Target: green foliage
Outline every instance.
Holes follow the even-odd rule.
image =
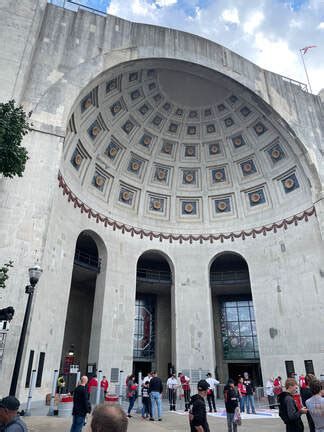
[[[0,267],[0,288],[5,288],[7,279],[9,278],[8,272],[10,267],[13,267],[13,261],[9,261],[9,262]]]
[[[16,106],[14,100],[12,100],[7,103],[0,103],[0,174],[2,173],[4,177],[9,177],[11,178],[17,175],[21,177],[25,169],[25,164],[28,159],[27,150],[21,146],[22,137],[27,134],[29,130],[29,126],[26,114],[21,106]]]

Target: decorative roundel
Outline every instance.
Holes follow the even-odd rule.
[[[172,149],[172,145],[167,143],[166,143],[163,148],[163,151],[168,154],[171,154]]]
[[[116,147],[111,147],[109,150],[109,154],[111,157],[115,157],[117,153],[117,151],[118,151]]]
[[[154,200],[153,203],[153,208],[156,210],[160,210],[161,208],[161,202],[158,200]]]
[[[185,178],[188,183],[191,183],[194,179],[194,178],[193,174],[189,173],[187,174],[186,174]]]
[[[214,177],[216,181],[221,181],[223,179],[224,175],[222,171],[216,171]]]
[[[275,159],[279,159],[281,154],[279,150],[277,149],[273,149],[271,153],[272,158]]]
[[[92,101],[91,98],[88,98],[84,101],[83,106],[86,110],[88,108],[92,105]]]
[[[234,146],[239,147],[242,143],[242,139],[240,137],[236,137],[233,142],[234,142]]]
[[[261,194],[257,192],[255,194],[254,192],[251,196],[251,201],[254,203],[258,203],[261,199]]]
[[[211,145],[210,148],[210,154],[217,154],[219,151],[219,147],[216,145]]]
[[[93,127],[93,128],[91,132],[93,136],[97,136],[99,134],[100,130],[101,129],[97,126]]]
[[[145,136],[143,140],[144,145],[146,145],[146,146],[150,144],[151,142],[151,138],[149,136]]]
[[[218,201],[217,207],[219,211],[225,211],[227,209],[227,205],[226,201],[220,201],[219,203]]]
[[[252,164],[248,162],[244,164],[243,165],[242,167],[244,172],[247,173],[251,172],[252,168]]]
[[[131,166],[133,171],[138,171],[140,167],[140,164],[137,162],[133,162]]]
[[[256,125],[255,130],[258,134],[262,134],[260,133],[264,132],[265,129],[263,125],[262,124],[257,124],[259,125]]]
[[[127,191],[123,191],[122,196],[123,201],[129,201],[130,197],[130,193]]]
[[[193,156],[194,154],[194,148],[192,147],[187,147],[186,152],[187,155],[189,156]]]
[[[294,187],[295,183],[293,179],[291,178],[289,178],[284,181],[284,185],[286,189],[292,189]]]
[[[125,126],[124,124],[124,129],[126,132],[127,133],[131,132],[131,131],[133,127],[132,123],[130,122],[126,122]]]
[[[113,110],[116,114],[117,113],[121,110],[121,105],[120,103],[116,103],[113,108]]]
[[[104,183],[104,178],[102,176],[98,175],[97,175],[95,179],[95,182],[98,187],[102,187]]]
[[[164,180],[166,177],[166,171],[162,169],[159,169],[157,173],[157,176],[159,180]]]
[[[75,158],[74,159],[75,165],[80,166],[82,161],[82,156],[80,154],[76,154]]]
[[[186,213],[192,213],[193,209],[193,205],[191,203],[187,203],[186,205],[185,203],[184,210]]]

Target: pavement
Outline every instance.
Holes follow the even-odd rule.
[[[132,418],[129,419],[129,423],[128,432],[157,432],[170,431],[174,432],[189,431],[188,415],[181,411],[175,413],[167,411],[163,415],[162,423],[157,421],[153,422],[146,420],[142,420],[140,414],[132,414]],[[242,424],[238,429],[239,432],[258,432],[262,431],[269,432],[285,432],[285,426],[278,416],[270,416],[266,417],[257,411],[257,415],[253,416],[252,415],[243,417]],[[64,418],[41,416],[32,416],[23,418],[28,426],[30,432],[69,432],[71,425],[71,417]],[[215,431],[220,432],[227,432],[226,416],[222,415],[222,410],[220,413],[208,415],[208,420],[211,432]],[[83,432],[91,432],[90,424],[92,419],[88,417],[88,424],[83,430]],[[304,418],[305,432],[309,431],[306,420]]]

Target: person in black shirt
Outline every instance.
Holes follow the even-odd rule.
[[[88,399],[88,393],[86,389],[86,385],[89,379],[85,376],[82,376],[80,385],[76,387],[73,393],[73,398],[74,400],[72,413],[73,417],[73,421],[70,432],[81,432],[85,422],[86,415],[91,412],[91,408],[90,403]]]
[[[254,385],[250,378],[249,377],[248,373],[245,372],[244,374],[244,378],[243,383],[245,385],[246,389],[246,397],[247,409],[247,413],[250,414],[252,408],[252,413],[255,414],[256,414],[255,410],[254,399],[254,392],[255,390]]]
[[[150,420],[154,422],[154,418],[155,404],[157,405],[158,415],[158,420],[162,422],[162,410],[161,395],[163,391],[163,386],[161,378],[158,377],[156,371],[152,372],[152,378],[149,383],[149,390],[151,402],[151,415]]]
[[[312,374],[307,374],[305,378],[305,381],[306,387],[300,389],[300,393],[302,401],[302,405],[306,407],[306,401],[313,396],[312,392],[310,388],[310,382],[314,380],[315,376]],[[315,427],[314,422],[309,412],[307,412],[306,415],[309,427],[310,432],[315,432]]]
[[[200,380],[197,387],[198,391],[198,394],[192,396],[190,402],[191,408],[189,412],[189,420],[190,424],[191,432],[210,432],[209,426],[207,420],[206,404],[204,399],[207,395],[207,393],[209,386],[208,382],[205,380]]]
[[[236,432],[237,430],[237,425],[234,421],[234,416],[235,410],[238,406],[239,395],[237,391],[235,389],[234,381],[231,379],[229,379],[227,384],[224,388],[224,397],[225,405],[227,416],[228,432]]]

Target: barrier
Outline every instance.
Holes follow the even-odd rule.
[[[73,397],[71,396],[63,396],[60,401],[58,405],[58,417],[69,417],[72,415],[73,403]]]
[[[119,398],[118,395],[117,395],[110,394],[105,396],[105,402],[112,403],[117,403],[119,402]]]

